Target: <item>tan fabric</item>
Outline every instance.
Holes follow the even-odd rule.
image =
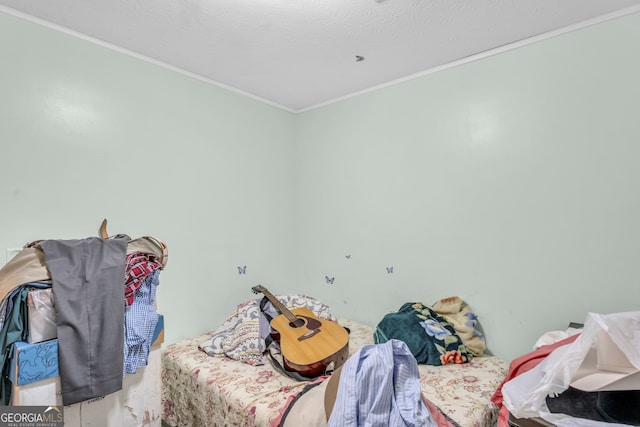
[[[333,373],[325,382],[327,383],[326,388],[324,395],[324,406],[326,418],[327,422],[329,420],[336,398],[339,384],[342,366],[341,364]]]
[[[338,367],[331,376],[318,385],[307,391],[294,401],[293,401],[282,425],[284,427],[324,427],[328,425],[328,421],[335,402],[340,379],[341,367]]]
[[[32,248],[25,248],[0,269],[0,300],[3,300],[12,290],[21,285],[32,282],[50,282],[51,278],[44,262],[44,254],[40,249]]]
[[[128,241],[127,254],[138,252],[146,253],[155,255],[164,269],[168,261],[168,250],[166,244],[161,240],[151,236],[145,236]]]
[[[328,425],[325,413],[324,400],[325,390],[329,382],[329,378],[320,384],[307,391],[292,404],[283,424],[283,427],[325,427]]]
[[[453,325],[455,330],[468,350],[476,356],[482,355],[486,348],[486,344],[481,335],[477,333],[475,328],[476,324],[475,320],[475,315],[470,316],[466,314],[473,313],[471,307],[463,300],[457,296],[442,299],[436,302],[431,308]]]

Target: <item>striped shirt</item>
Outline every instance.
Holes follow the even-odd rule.
[[[367,345],[359,350],[346,361],[342,368],[335,404],[328,423],[328,427],[388,427],[414,427],[437,426],[422,398],[417,362],[407,346],[403,341],[393,339],[383,344]]]

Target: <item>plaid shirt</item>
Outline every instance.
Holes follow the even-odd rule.
[[[129,306],[133,303],[136,290],[140,288],[145,278],[154,271],[162,268],[162,265],[157,261],[157,257],[151,254],[137,252],[127,255],[126,262],[126,277],[124,294],[125,292],[125,305]]]
[[[148,365],[148,358],[154,333],[159,317],[155,308],[156,292],[159,281],[160,270],[158,269],[146,276],[141,282],[141,286],[135,291],[135,297],[132,304],[125,307],[125,332],[124,355],[124,372],[128,374],[132,374],[136,373],[137,368]]]

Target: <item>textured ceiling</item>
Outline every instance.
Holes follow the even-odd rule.
[[[619,16],[640,11],[640,0],[276,0],[0,0],[0,11],[28,19],[177,70],[218,85],[240,92],[290,111],[303,111],[374,88],[400,81],[451,65]]]

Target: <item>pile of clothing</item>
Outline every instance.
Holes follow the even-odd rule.
[[[135,373],[138,367],[146,366],[151,343],[159,316],[156,310],[156,289],[159,284],[159,274],[166,264],[168,258],[166,244],[152,237],[132,239],[124,234],[108,238],[92,237],[74,240],[44,240],[29,244],[0,270],[0,359],[3,375],[0,391],[1,404],[6,405],[11,402],[11,385],[8,371],[16,342],[32,340],[37,335],[29,330],[29,293],[35,290],[51,289],[52,294],[50,312],[55,314],[55,337],[58,341],[58,364],[63,404],[67,405],[109,394],[121,389],[124,373]]]

